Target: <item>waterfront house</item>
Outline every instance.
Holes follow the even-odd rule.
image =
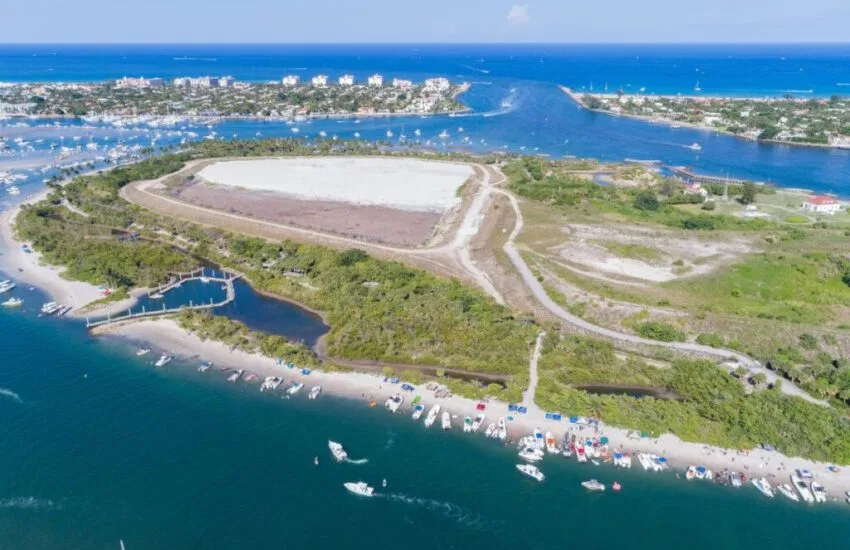
[[[374,87],[383,87],[383,76],[379,74],[374,74],[367,78],[367,82],[369,86]]]
[[[405,79],[393,79],[392,84],[393,88],[404,89],[409,89],[413,87],[412,81]]]
[[[313,86],[322,88],[327,86],[328,79],[327,75],[319,74],[312,78],[311,82]]]
[[[450,86],[448,79],[440,77],[436,78],[432,78],[426,79],[424,83],[426,89],[430,91],[434,91],[438,92],[448,90]]]
[[[287,75],[282,78],[282,86],[292,87],[297,86],[300,82],[300,76],[296,75]]]
[[[338,84],[341,86],[350,86],[354,85],[355,81],[355,77],[350,74],[346,74],[338,77]]]
[[[802,205],[803,210],[818,214],[833,215],[839,211],[841,207],[840,203],[836,198],[825,195],[816,195],[805,200]]]

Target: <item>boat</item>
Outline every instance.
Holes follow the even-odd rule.
[[[811,491],[814,497],[815,502],[819,503],[823,503],[827,502],[827,493],[825,488],[820,484],[813,480],[810,485]]]
[[[16,287],[15,283],[9,280],[5,280],[1,282],[0,283],[0,294],[2,294],[10,291]]]
[[[581,463],[586,463],[588,459],[583,446],[578,446],[576,449],[576,457],[578,462]]]
[[[344,487],[349,491],[359,496],[368,497],[374,497],[374,488],[365,483],[366,482],[350,482],[344,483]]]
[[[688,466],[686,473],[686,478],[687,480],[691,480],[695,478],[696,474],[696,467],[691,465],[692,466]]]
[[[245,371],[241,369],[237,369],[234,373],[230,375],[227,379],[228,382],[233,383],[237,382],[244,372]]]
[[[304,384],[300,382],[296,382],[287,390],[287,394],[291,396],[294,395],[300,391],[304,386]]]
[[[486,417],[484,413],[479,413],[475,418],[472,423],[471,428],[473,432],[477,432],[483,424]]]
[[[163,353],[160,357],[154,364],[155,367],[163,367],[169,363],[173,360],[173,356],[169,355]]]
[[[801,478],[794,474],[789,477],[793,486],[797,491],[804,502],[808,503],[812,503],[815,501],[814,497],[805,482]]]
[[[449,136],[448,132],[445,130],[444,130],[437,136],[442,139],[447,139]]]
[[[695,477],[700,480],[707,479],[711,480],[713,478],[711,470],[710,470],[703,466],[698,466],[695,470]]]
[[[507,438],[507,430],[506,423],[504,417],[499,417],[497,424],[497,437],[504,442]]]
[[[584,488],[590,491],[600,492],[605,490],[605,485],[599,482],[595,479],[591,479],[580,483]]]
[[[451,429],[451,419],[450,414],[447,410],[442,412],[441,419],[441,425],[443,430],[447,430]]]
[[[328,445],[329,449],[335,460],[339,462],[343,461],[347,458],[347,454],[342,445],[339,443],[329,440]]]
[[[392,413],[396,413],[404,401],[403,397],[399,394],[395,394],[387,399],[385,403],[385,407],[388,411]]]
[[[757,479],[752,479],[751,482],[763,495],[769,498],[773,498],[774,494],[773,490],[770,484],[767,479],[762,477]]]
[[[555,439],[551,432],[547,432],[545,438],[546,449],[548,453],[553,454],[558,454],[559,450],[555,441]]]
[[[538,448],[543,449],[545,448],[545,442],[543,434],[540,428],[535,428],[533,434],[535,442]]]
[[[322,387],[319,385],[312,387],[308,395],[308,399],[314,400],[318,397],[322,390]]]
[[[776,485],[776,490],[789,499],[795,502],[799,502],[799,496],[794,492],[792,487],[785,483]]]
[[[421,404],[417,404],[414,408],[414,410],[412,414],[412,419],[415,421],[419,419],[422,415],[424,411],[425,407]]]
[[[730,479],[732,486],[737,488],[741,487],[742,483],[740,474],[737,472],[732,472],[730,475]]]
[[[695,86],[694,89],[695,92],[701,92],[702,90],[700,86],[699,81],[697,81]]]
[[[283,378],[275,376],[270,376],[265,378],[263,383],[261,384],[260,391],[263,392],[276,390],[283,382]]]
[[[23,300],[13,297],[1,303],[5,307],[15,307],[19,306],[23,304]]]
[[[392,138],[393,136],[393,132],[391,130],[387,130],[386,133],[386,137],[388,138]]]
[[[464,432],[467,433],[472,431],[472,419],[470,416],[466,416],[464,420],[463,429]]]
[[[441,408],[439,404],[435,404],[429,411],[424,422],[425,428],[430,428],[436,420],[436,419],[440,412]]]
[[[612,490],[618,492],[620,491],[622,487],[620,483],[617,481],[615,481],[612,485]]]
[[[695,142],[688,146],[685,146],[689,149],[697,151],[701,150],[702,148],[700,144]]]
[[[198,368],[198,372],[205,372],[210,369],[213,365],[212,362],[208,361],[202,361]]]
[[[496,427],[495,423],[490,423],[487,427],[485,431],[485,436],[490,438],[495,437],[496,437]]]
[[[619,468],[623,468],[630,469],[632,464],[631,456],[627,453],[622,453],[618,451],[614,453],[613,460],[615,466]]]
[[[524,460],[531,462],[538,462],[544,458],[543,452],[535,447],[531,446],[523,446],[517,455]]]
[[[160,299],[164,298],[164,295],[160,293],[154,293],[149,296],[152,299]]]
[[[55,302],[48,302],[43,304],[41,309],[41,313],[47,315],[52,315],[64,307]]]
[[[150,348],[144,347],[145,348],[141,348],[136,351],[136,356],[143,356],[150,352],[151,350]]]
[[[530,464],[517,464],[516,467],[521,473],[538,481],[538,482],[542,482],[545,478],[544,474],[535,466]]]

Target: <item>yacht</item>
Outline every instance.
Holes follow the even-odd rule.
[[[137,350],[136,355],[137,356],[143,356],[150,352],[151,350],[150,348],[146,347]]]
[[[275,376],[269,376],[264,379],[259,391],[263,392],[276,390],[283,382],[283,378]]]
[[[447,430],[451,429],[451,419],[450,414],[447,410],[442,412],[441,419],[441,425],[443,430]]]
[[[479,413],[475,418],[472,424],[471,428],[473,432],[477,432],[483,424],[486,417],[484,413]]]
[[[424,411],[424,405],[421,404],[417,404],[414,408],[414,412],[412,414],[412,419],[415,421],[419,419],[422,415]]]
[[[441,408],[439,404],[435,404],[429,411],[427,416],[424,422],[425,428],[430,428],[436,420]]]
[[[336,461],[341,462],[347,458],[347,454],[342,445],[339,443],[328,440],[328,446],[330,451]]]
[[[365,497],[374,497],[374,488],[361,481],[362,482],[350,482],[344,483],[344,487],[349,491],[357,495]]]
[[[16,284],[10,280],[5,280],[1,282],[0,283],[0,294],[2,294],[10,291],[16,287]]]
[[[314,400],[318,397],[322,390],[322,387],[319,385],[312,387],[308,395],[308,399]]]
[[[505,441],[507,438],[507,430],[506,423],[504,417],[500,417],[497,422],[497,435],[500,440]]]
[[[472,419],[470,416],[466,416],[464,420],[463,429],[464,433],[468,433],[472,431]]]
[[[601,483],[594,479],[593,479],[582,482],[581,485],[587,490],[600,492],[605,490],[605,485]]]
[[[198,372],[205,372],[208,370],[213,366],[212,362],[208,361],[202,361],[198,368]]]
[[[797,491],[804,502],[808,503],[812,503],[815,501],[814,497],[808,487],[802,479],[796,475],[792,474],[790,477],[792,484]]]
[[[304,386],[304,384],[300,382],[296,382],[287,390],[287,394],[291,396],[297,394]]]
[[[810,486],[815,502],[819,503],[823,503],[827,502],[827,494],[826,490],[823,486],[816,482],[812,481]]]
[[[545,439],[546,449],[548,453],[553,454],[558,454],[559,450],[555,441],[555,439],[551,432],[547,432]]]
[[[485,431],[485,436],[488,437],[496,437],[497,435],[496,424],[494,423],[490,423],[487,427]]]
[[[173,356],[169,355],[163,353],[160,357],[154,364],[155,367],[163,367],[169,363],[173,360]]]
[[[542,482],[545,478],[544,474],[535,466],[530,464],[517,464],[516,467],[521,473],[538,481],[538,482]]]
[[[5,307],[15,307],[19,306],[23,304],[23,300],[16,298],[13,297],[1,303]]]
[[[544,458],[543,452],[535,447],[525,446],[521,448],[518,454],[519,457],[529,462],[538,462]]]
[[[791,500],[795,502],[799,502],[799,496],[794,492],[792,487],[786,483],[776,485],[776,490],[784,496]]]
[[[769,482],[764,478],[760,478],[756,479],[752,479],[751,482],[763,495],[769,498],[773,498],[774,494],[773,490]]]
[[[396,394],[387,399],[385,403],[385,407],[388,411],[392,413],[396,413],[402,404],[404,400],[400,394]]]

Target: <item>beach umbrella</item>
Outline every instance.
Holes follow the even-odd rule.
[[[609,443],[609,439],[606,437],[604,436],[600,438],[600,443],[603,444],[607,444]]]
[[[664,457],[658,457],[657,461],[660,463],[666,463],[667,461],[668,460]]]
[[[578,419],[578,418],[574,416],[572,416],[568,418],[571,423],[577,423]]]
[[[702,466],[700,466],[696,468],[696,471],[701,474],[704,474],[706,470],[706,468]]]

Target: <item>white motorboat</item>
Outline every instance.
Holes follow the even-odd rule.
[[[797,494],[793,490],[791,486],[785,483],[776,485],[776,490],[784,496],[791,500],[795,502],[799,502],[799,498]]]
[[[815,502],[819,503],[823,503],[827,502],[827,493],[825,488],[820,484],[813,480],[810,485],[811,491],[814,497]]]
[[[415,421],[419,419],[422,415],[423,414],[425,409],[424,405],[420,404],[416,404],[418,405],[415,405],[414,410],[412,414],[412,419]]]
[[[387,399],[385,403],[385,407],[388,411],[392,413],[396,413],[401,406],[404,400],[400,394],[395,394]]]
[[[451,429],[451,418],[450,414],[447,410],[442,412],[441,419],[441,425],[443,430],[447,430]]]
[[[471,417],[470,416],[466,416],[464,420],[463,429],[464,433],[468,433],[472,431],[472,424],[473,422]]]
[[[150,352],[151,350],[150,348],[144,347],[146,348],[141,348],[137,350],[136,355],[137,356],[143,356]]]
[[[592,491],[596,491],[598,492],[605,491],[605,485],[601,483],[594,479],[593,479],[582,482],[581,485],[586,489]]]
[[[213,366],[212,362],[208,361],[202,361],[197,370],[202,373],[207,371]]]
[[[769,498],[773,498],[774,494],[773,489],[767,479],[762,477],[757,479],[752,479],[751,482],[763,495]]]
[[[263,383],[261,384],[260,391],[263,392],[276,390],[283,382],[283,378],[275,376],[270,376],[265,378]]]
[[[533,435],[535,440],[535,443],[539,449],[545,449],[545,442],[543,434],[539,427],[534,429]]]
[[[497,435],[500,440],[505,441],[507,438],[507,429],[506,422],[503,416],[498,418],[497,425]]]
[[[318,397],[322,390],[322,386],[318,385],[311,388],[309,393],[308,395],[308,399],[314,400]]]
[[[155,367],[163,367],[169,363],[173,360],[173,356],[165,354],[162,354],[160,357],[154,364]]]
[[[350,482],[344,483],[344,487],[349,491],[357,495],[365,497],[374,497],[374,488],[365,483],[366,482]]]
[[[741,487],[742,483],[740,474],[737,472],[732,472],[730,475],[730,479],[732,486],[737,488]]]
[[[538,462],[544,458],[543,452],[535,447],[526,446],[519,451],[518,456],[524,460],[531,462]]]
[[[496,437],[497,432],[496,429],[496,424],[494,423],[490,423],[485,430],[485,436],[488,437]]]
[[[472,423],[471,429],[473,432],[477,432],[483,424],[486,417],[484,413],[479,413],[475,418]]]
[[[578,446],[576,449],[576,454],[577,462],[580,463],[586,463],[588,459],[583,446]]]
[[[300,382],[296,382],[287,390],[287,394],[291,396],[297,394],[304,386],[304,384]]]
[[[697,143],[694,143],[686,147],[689,149],[693,150],[698,151],[702,149],[701,145]]]
[[[227,378],[228,383],[236,383],[245,371],[242,369],[238,369]]]
[[[435,404],[429,411],[424,422],[425,428],[430,428],[436,420],[441,408],[439,404]]]
[[[328,445],[329,449],[335,460],[341,462],[345,460],[348,456],[342,445],[339,443],[329,440]]]
[[[18,298],[12,297],[2,303],[3,307],[17,307],[22,305],[24,301]]]
[[[546,449],[549,454],[555,454],[560,453],[554,437],[551,432],[547,432],[545,438]]]
[[[637,452],[636,455],[640,464],[644,470],[648,470],[652,469],[652,461],[647,453]]]
[[[16,287],[16,284],[10,280],[7,280],[0,282],[0,294],[2,294],[10,291]]]
[[[530,464],[517,464],[516,467],[521,473],[538,481],[538,482],[542,482],[545,478],[544,474],[535,466]]]
[[[812,503],[815,501],[814,497],[805,482],[801,478],[793,474],[789,477],[793,486],[797,491],[804,502],[808,503]]]

